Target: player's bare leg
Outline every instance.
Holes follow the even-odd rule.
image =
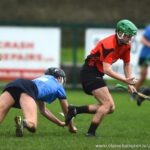
[[[101,105],[99,105],[99,107],[96,112],[93,118],[90,126],[88,132],[89,137],[90,135],[94,136],[97,128],[101,122],[102,120],[105,116],[106,115],[109,113],[112,113],[114,111],[115,107],[112,97],[109,92],[108,88],[106,87],[102,87],[104,88],[100,88],[93,91],[92,93]]]
[[[22,93],[20,99],[20,103],[23,113],[24,116],[23,125],[25,127],[31,132],[35,132],[37,127],[37,108],[35,100],[31,97],[24,93]]]
[[[11,107],[15,102],[13,98],[10,94],[10,93],[6,91],[3,93],[2,94],[0,97],[0,123],[3,121],[6,115]]]
[[[147,76],[148,71],[148,67],[146,66],[145,66],[141,68],[140,74],[140,78],[135,86],[135,87],[138,91],[140,87],[141,87],[145,80]]]
[[[95,97],[98,100],[99,104],[88,105],[82,106],[69,106],[68,109],[69,109],[68,112],[66,119],[66,124],[68,124],[72,118],[76,116],[77,114],[86,113],[95,114],[92,120],[90,127],[88,131],[88,135],[95,136],[95,132],[98,126],[101,122],[103,118],[106,114],[111,113],[114,111],[115,107],[112,97],[109,92],[108,88],[107,87],[103,87],[93,91],[92,93]]]

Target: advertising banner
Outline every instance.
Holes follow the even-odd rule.
[[[41,27],[2,27],[1,25],[0,30],[0,80],[9,80],[22,77],[23,78],[27,78],[31,79],[42,74],[48,67],[59,67],[60,65],[60,55],[61,35],[61,31],[59,28]]]

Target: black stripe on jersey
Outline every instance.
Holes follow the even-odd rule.
[[[105,49],[103,43],[102,46],[103,57],[106,58],[108,55],[109,54],[115,50],[113,48],[109,49]]]

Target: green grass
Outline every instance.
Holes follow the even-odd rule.
[[[116,145],[120,146],[123,144],[126,146],[130,145],[133,146],[136,144],[150,144],[149,140],[150,138],[150,129],[149,124],[150,120],[149,113],[149,102],[143,103],[141,107],[138,107],[135,102],[130,100],[128,93],[119,93],[112,93],[116,106],[116,110],[114,114],[106,116],[101,125],[97,131],[97,138],[89,138],[85,137],[85,133],[86,133],[90,123],[92,115],[78,115],[75,119],[75,123],[78,129],[78,134],[70,134],[67,128],[62,128],[57,126],[41,116],[39,113],[38,118],[38,131],[34,134],[30,133],[25,130],[24,137],[20,138],[15,137],[14,133],[15,129],[14,123],[13,119],[15,115],[21,115],[20,111],[16,109],[11,109],[6,118],[0,127],[0,149],[3,150],[35,150],[45,150],[49,149],[62,150],[88,150],[101,149],[95,146],[112,146],[112,147]],[[72,91],[68,90],[67,92],[69,103],[77,105],[91,104],[96,102],[94,98],[85,94],[81,91]],[[58,100],[53,103],[47,107],[59,118],[63,120],[63,117],[57,113],[61,111]],[[118,148],[108,148],[103,147],[103,149],[120,149]],[[141,147],[136,149],[142,149]],[[127,149],[132,149],[130,148],[124,148]]]

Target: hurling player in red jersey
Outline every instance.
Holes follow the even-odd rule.
[[[66,117],[66,124],[69,124],[70,120],[75,116],[82,113],[87,113],[94,114],[93,118],[91,122],[90,126],[86,135],[92,137],[90,136],[95,136],[95,133],[97,128],[101,122],[104,117],[105,116],[110,113],[114,112],[115,108],[115,105],[113,99],[105,82],[103,79],[104,74],[106,74],[111,77],[115,79],[119,80],[127,84],[130,91],[131,92],[135,92],[136,90],[133,85],[137,82],[136,81],[132,76],[131,72],[130,59],[130,42],[132,37],[136,35],[137,31],[137,28],[131,21],[127,20],[120,20],[117,24],[116,29],[116,33],[100,41],[99,42],[95,48],[91,50],[91,52],[87,57],[83,66],[81,70],[81,80],[84,92],[88,94],[94,96],[94,97],[98,102],[98,104],[89,105],[83,106],[69,106],[68,109],[68,113]],[[111,65],[119,59],[122,59],[124,63],[123,67],[124,71],[124,76],[112,70]]]

